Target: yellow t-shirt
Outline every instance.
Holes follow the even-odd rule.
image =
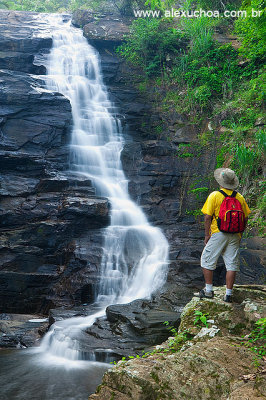
[[[203,214],[207,214],[208,215],[216,217],[212,219],[211,228],[211,234],[218,232],[220,232],[217,225],[217,219],[219,215],[219,213],[220,207],[224,199],[225,198],[223,194],[218,191],[213,191],[208,197],[202,209],[201,210]],[[246,218],[250,213],[251,212],[243,196],[239,193],[237,193],[236,198],[241,204],[241,205]],[[233,192],[233,190],[226,189],[221,187],[221,188],[226,194],[231,195]]]

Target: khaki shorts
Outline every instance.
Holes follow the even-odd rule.
[[[241,238],[238,233],[234,234],[219,232],[212,235],[204,249],[202,253],[201,260],[201,267],[210,270],[214,270],[216,267],[217,261],[220,255],[222,255],[227,271],[239,271],[240,260],[239,257],[239,247]]]

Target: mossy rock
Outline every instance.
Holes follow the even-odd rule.
[[[234,301],[232,304],[223,302],[223,298],[225,290],[224,288],[214,288],[215,295],[213,299],[200,299],[197,297],[193,297],[191,301],[186,305],[181,315],[181,322],[179,328],[179,333],[183,333],[186,331],[196,336],[205,325],[199,320],[195,326],[195,312],[198,311],[207,316],[207,320],[213,320],[213,323],[209,323],[208,326],[217,326],[219,330],[219,335],[234,335],[238,336],[248,333],[252,328],[256,320],[266,316],[266,298],[265,287],[256,286],[256,290],[251,287],[246,287],[236,286],[233,295]]]
[[[153,355],[148,358],[142,359],[133,359],[123,364],[119,364],[113,369],[104,375],[103,384],[97,394],[89,396],[89,400],[127,400],[131,399],[138,400],[176,400],[180,399],[195,400],[227,400],[232,387],[235,382],[240,386],[239,377],[245,373],[248,367],[250,373],[254,372],[256,368],[251,366],[253,355],[249,350],[233,345],[228,338],[214,338],[207,342],[199,342],[189,349],[170,355],[163,359]]]
[[[163,352],[167,349],[173,350],[170,339],[161,345],[162,353],[154,353],[147,357],[134,359],[124,362],[120,362],[111,370],[104,375],[103,382],[96,394],[89,396],[90,400],[161,400],[165,399],[170,400],[180,399],[195,400],[238,400],[245,397],[245,389],[247,385],[241,377],[247,374],[254,374],[257,370],[254,361],[254,352],[242,344],[243,339],[238,337],[250,332],[254,325],[254,318],[258,319],[266,316],[266,305],[264,288],[238,287],[234,290],[235,302],[231,304],[223,303],[225,288],[215,288],[215,297],[211,299],[200,299],[195,297],[186,305],[181,316],[181,322],[179,333],[188,331],[195,336],[176,351]],[[213,320],[208,326],[217,326],[217,335],[224,336],[211,338],[207,335],[199,336],[206,327],[194,324],[196,310],[208,315],[208,319]],[[260,399],[260,394],[266,391],[265,379],[258,385],[248,389],[249,398]],[[263,378],[261,373],[258,378]],[[232,392],[235,397],[230,397]]]

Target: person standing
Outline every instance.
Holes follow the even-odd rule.
[[[213,289],[213,275],[219,256],[222,255],[226,268],[226,292],[224,298],[225,302],[232,303],[232,291],[236,275],[240,265],[239,252],[240,243],[243,232],[247,225],[248,217],[250,210],[243,196],[234,190],[239,186],[239,181],[234,171],[228,168],[219,168],[214,171],[214,177],[220,186],[220,190],[212,192],[208,197],[201,211],[205,215],[204,219],[205,233],[205,246],[201,256],[201,265],[205,281],[205,288],[198,293],[198,297],[203,298],[213,298],[214,294]]]

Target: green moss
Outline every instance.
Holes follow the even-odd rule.
[[[193,157],[195,156],[191,153],[185,152],[187,153],[183,153],[177,156],[183,158],[188,158]]]
[[[206,299],[202,300],[196,297],[191,300],[191,302],[187,304],[182,313],[181,318],[181,323],[179,329],[179,333],[184,332],[182,331],[187,330],[191,333],[196,334],[201,328],[201,326],[194,326],[195,315],[195,311],[198,311],[204,314],[208,314],[208,319],[213,319],[216,321],[220,313],[222,313],[228,310],[231,310],[230,306],[225,303],[216,302],[215,300],[210,300]]]
[[[100,393],[101,389],[103,386],[103,384],[99,384],[101,385],[98,385],[96,389],[96,393]]]
[[[112,391],[110,400],[114,400],[115,398],[115,393],[113,392]]]
[[[153,371],[152,371],[150,375],[151,375],[152,379],[158,384],[159,384],[159,378],[157,374]]]
[[[241,335],[247,328],[247,324],[243,323],[238,323],[231,328],[229,326],[229,332],[234,335]]]

